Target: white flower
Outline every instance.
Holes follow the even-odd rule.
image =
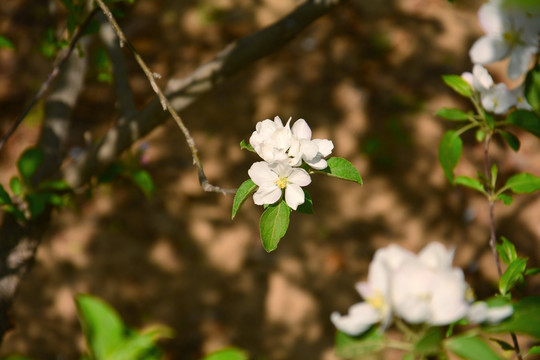
[[[506,84],[502,83],[494,84],[493,80],[487,70],[481,65],[474,65],[472,74],[467,71],[460,76],[470,84],[474,91],[479,94],[482,106],[486,111],[495,113],[496,114],[504,114],[513,106],[517,104],[516,96],[507,88]]]
[[[506,305],[494,307],[488,307],[487,303],[482,301],[478,301],[471,305],[466,316],[471,323],[476,324],[486,322],[490,324],[494,324],[498,323],[513,314],[513,307],[510,305]]]
[[[469,52],[472,62],[476,64],[488,64],[502,59],[506,57],[510,57],[508,72],[509,77],[513,79],[517,78],[526,72],[530,63],[532,57],[538,50],[538,39],[539,21],[538,17],[530,14],[503,6],[499,3],[495,2],[488,2],[481,7],[478,13],[480,23],[487,34],[475,42]]]
[[[516,108],[518,109],[529,110],[529,111],[533,109],[531,105],[528,102],[525,96],[524,92],[525,88],[524,84],[523,84],[510,91],[514,95],[516,99],[515,101],[516,103]]]
[[[254,149],[261,158],[267,162],[282,161],[288,159],[287,151],[291,145],[292,139],[292,135],[289,124],[291,119],[288,120],[285,126],[283,124],[280,117],[276,116],[273,121],[268,119],[257,123],[256,128],[249,140]]]
[[[259,187],[253,196],[255,204],[260,205],[269,204],[273,204],[281,198],[283,188],[285,191],[285,200],[288,206],[294,210],[305,201],[304,191],[300,188],[307,185],[312,181],[309,175],[303,168],[293,168],[287,164],[282,162],[269,163],[265,162],[255,162],[247,172],[255,184]]]
[[[367,330],[373,325],[380,321],[380,313],[368,303],[357,303],[350,307],[347,315],[342,316],[337,312],[333,312],[330,318],[333,324],[341,331],[349,335],[354,336],[360,335]]]
[[[440,243],[431,243],[416,257],[406,259],[394,272],[391,284],[391,305],[395,313],[409,323],[428,323],[434,325],[447,325],[462,318],[466,315],[468,307],[468,286],[464,279],[463,271],[458,268],[452,268],[453,250],[448,250]]]
[[[292,128],[293,140],[290,148],[288,154],[292,157],[291,161],[291,165],[295,166],[299,166],[303,160],[310,166],[315,169],[321,170],[326,168],[327,164],[324,158],[332,152],[334,146],[331,140],[323,139],[311,139],[312,133],[310,128],[304,119],[298,119],[294,124]]]

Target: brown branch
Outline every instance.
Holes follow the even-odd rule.
[[[229,45],[214,59],[198,68],[189,76],[182,80],[174,80],[170,81],[165,92],[172,108],[177,112],[186,108],[199,97],[203,94],[215,88],[219,83],[260,59],[273,53],[281,48],[314,21],[328,12],[342,1],[338,0],[307,0],[285,17],[272,25]],[[125,122],[116,124],[99,142],[88,149],[80,157],[64,170],[64,178],[72,187],[77,188],[84,185],[90,177],[102,171],[137,140],[147,134],[166,120],[168,114],[162,110],[160,99],[156,98],[136,115]],[[208,184],[205,179],[200,177],[203,188]]]

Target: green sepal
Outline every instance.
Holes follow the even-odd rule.
[[[240,148],[243,150],[244,149],[252,152],[256,152],[252,145],[245,142],[245,140],[242,140],[240,144]]]

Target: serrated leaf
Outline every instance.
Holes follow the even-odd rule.
[[[524,298],[519,302],[513,305],[514,311],[511,317],[496,325],[483,326],[483,330],[492,333],[497,333],[514,332],[527,334],[540,339],[540,319],[540,296],[530,296],[525,298]]]
[[[502,295],[506,295],[515,285],[517,283],[523,280],[524,274],[526,268],[527,258],[523,259],[517,259],[511,262],[506,270],[501,277],[499,283],[499,289]]]
[[[511,205],[513,201],[513,197],[510,195],[502,193],[501,193],[497,195],[497,199],[502,200],[505,205]]]
[[[205,360],[249,360],[248,354],[244,350],[232,347],[230,347],[213,352],[202,359]]]
[[[331,176],[346,180],[355,182],[359,184],[363,183],[362,179],[357,169],[347,160],[343,158],[337,157],[331,157],[326,160],[328,165],[329,166],[321,171]]]
[[[31,179],[32,177],[43,160],[43,153],[40,149],[36,148],[30,148],[25,150],[17,162],[17,166],[23,180],[27,184],[31,185]]]
[[[482,339],[472,336],[463,335],[445,340],[445,346],[453,353],[463,358],[470,360],[502,360],[502,358],[495,353]]]
[[[469,119],[470,115],[458,109],[452,108],[442,108],[437,111],[435,115],[442,117],[448,120],[457,121],[465,121]]]
[[[4,187],[0,184],[0,205],[9,204],[11,204],[12,203],[10,195],[5,191]]]
[[[540,189],[540,177],[536,177],[536,176],[529,173],[519,173],[509,178],[506,183],[504,187],[510,189],[515,193],[521,194],[524,193],[531,193],[536,191]]]
[[[111,353],[123,342],[128,330],[114,309],[100,299],[87,295],[80,295],[76,297],[77,311],[89,349],[95,359],[106,359],[107,354]]]
[[[238,211],[248,197],[257,190],[257,186],[250,178],[241,184],[236,193],[233,201],[232,212],[232,218],[233,220]]]
[[[140,169],[130,174],[131,178],[136,185],[140,188],[147,197],[151,196],[155,189],[155,185],[151,176],[146,170]]]
[[[423,337],[414,344],[414,353],[422,356],[422,358],[427,357],[431,355],[435,355],[441,352],[441,348],[443,336],[443,334],[440,328],[431,328]]]
[[[502,260],[507,264],[508,264],[514,261],[518,258],[516,250],[514,245],[505,237],[501,237],[502,242],[501,243],[496,245],[497,250]]]
[[[533,112],[525,110],[519,109],[510,113],[506,119],[506,123],[519,127],[529,132],[538,137],[540,137],[540,118]]]
[[[0,48],[7,48],[13,50],[14,50],[14,45],[5,37],[4,36],[0,36]]]
[[[336,355],[341,358],[350,359],[350,358],[361,359],[367,355],[379,352],[384,348],[384,337],[377,327],[372,327],[371,329],[359,336],[353,337],[346,334],[340,331],[336,331],[335,346]]]
[[[444,172],[448,180],[452,183],[454,182],[454,175],[453,171],[457,164],[461,155],[463,145],[461,139],[457,133],[453,130],[449,130],[444,134],[439,147],[439,159]]]
[[[284,200],[282,200],[277,204],[273,204],[268,207],[262,215],[260,221],[260,231],[262,243],[264,248],[267,252],[271,252],[277,248],[279,242],[286,232],[289,224],[290,214],[290,209]]]
[[[297,211],[301,213],[308,214],[314,214],[313,206],[313,202],[311,197],[309,193],[304,189],[302,189],[304,193],[305,201],[297,207]]]
[[[476,179],[465,176],[459,176],[455,178],[454,183],[460,185],[473,189],[480,192],[484,194],[486,193],[483,185]]]
[[[442,77],[444,82],[455,91],[461,95],[467,97],[472,97],[473,91],[469,83],[464,80],[461,76],[457,75],[443,75]]]
[[[245,149],[252,152],[256,152],[254,148],[253,148],[251,144],[246,143],[245,140],[242,140],[240,144],[241,149]]]
[[[520,142],[518,138],[516,136],[509,132],[500,130],[500,133],[512,150],[517,151],[519,150],[520,146]]]

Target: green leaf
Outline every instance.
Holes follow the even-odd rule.
[[[25,150],[17,162],[17,166],[24,182],[29,185],[31,184],[31,179],[32,177],[43,160],[43,155],[42,151],[38,148],[30,148]]]
[[[304,203],[300,204],[297,208],[297,211],[301,213],[308,214],[314,214],[313,206],[313,202],[311,197],[309,193],[304,189],[302,189],[304,193],[305,199]]]
[[[463,121],[467,120],[472,116],[458,109],[452,108],[442,108],[437,111],[435,115],[442,117],[448,120],[457,121]]]
[[[113,352],[124,340],[128,331],[117,313],[108,304],[97,298],[87,295],[80,295],[76,297],[76,301],[79,317],[88,346],[92,354],[94,359],[108,359],[107,355]]]
[[[484,117],[487,124],[489,128],[489,129],[493,130],[495,125],[495,120],[492,114],[486,113],[484,113]]]
[[[513,351],[514,349],[514,347],[505,341],[498,339],[494,338],[490,338],[488,339],[496,343],[500,346],[502,350],[509,351]]]
[[[13,50],[14,50],[14,46],[6,37],[2,36],[0,36],[0,48],[7,48]]]
[[[256,152],[252,146],[252,145],[246,143],[245,140],[242,140],[240,144],[241,149],[245,149],[252,152]]]
[[[538,65],[528,73],[525,80],[525,88],[524,93],[526,98],[528,102],[536,111],[540,110],[540,68]]]
[[[477,141],[478,142],[482,142],[484,141],[486,136],[486,132],[482,129],[478,129],[475,133],[475,138]]]
[[[12,202],[10,195],[5,191],[4,187],[0,184],[0,205],[9,204],[13,203]]]
[[[540,346],[534,346],[532,347],[528,350],[528,351],[526,355],[533,355],[533,354],[535,355],[540,354]]]
[[[486,193],[483,185],[476,179],[465,176],[459,176],[455,178],[454,183],[460,185],[476,190],[484,194]]]
[[[513,305],[514,309],[513,315],[499,324],[488,326],[483,326],[483,330],[492,333],[500,333],[511,332],[524,333],[532,336],[536,338],[540,338],[540,318],[540,296],[530,296],[525,298],[524,298],[519,302]]]
[[[4,209],[5,211],[10,213],[14,215],[16,219],[20,220],[21,221],[25,221],[26,219],[26,217],[24,213],[12,204],[7,204]]]
[[[352,337],[340,331],[336,331],[335,346],[336,355],[341,358],[349,359],[351,358],[360,359],[369,354],[380,352],[384,347],[384,337],[377,327],[372,327],[371,329],[359,336]]]
[[[518,138],[510,132],[499,130],[499,132],[513,151],[518,151],[520,147],[520,142]]]
[[[444,172],[448,180],[452,183],[454,182],[454,176],[453,171],[457,164],[461,155],[463,146],[462,141],[456,131],[450,130],[444,134],[439,147],[439,159]]]
[[[431,328],[422,338],[415,343],[414,348],[414,353],[420,355],[423,357],[427,357],[431,355],[435,355],[441,352],[441,347],[442,343],[443,335],[441,328]]]
[[[114,351],[107,355],[106,360],[122,360],[133,359],[156,360],[162,359],[161,351],[156,346],[156,341],[162,338],[168,338],[172,337],[172,330],[162,326],[159,328],[143,334],[139,334],[131,332],[114,349]]]
[[[470,360],[502,360],[502,358],[495,353],[481,338],[464,335],[459,337],[450,338],[445,341],[445,346],[453,353],[463,358]]]
[[[502,243],[496,245],[497,253],[498,251],[499,255],[503,261],[507,264],[509,264],[514,261],[518,258],[516,250],[514,245],[505,237],[501,237],[502,241]]]
[[[260,221],[260,232],[263,246],[266,251],[270,252],[276,249],[280,240],[285,234],[289,225],[290,209],[284,200],[282,200],[277,204],[273,204],[268,207],[262,215]]]
[[[61,191],[65,191],[70,190],[70,187],[66,181],[62,180],[54,180],[50,181],[45,181],[41,183],[38,185],[38,189],[43,190]]]
[[[504,194],[505,193],[501,193],[497,195],[497,199],[502,200],[505,205],[511,205],[513,201],[513,199],[512,195]]]
[[[10,183],[10,187],[14,195],[19,196],[21,196],[22,192],[22,185],[19,177],[15,176],[11,178]]]
[[[232,347],[222,349],[211,353],[203,358],[203,360],[249,360],[248,354],[244,350]]]
[[[236,193],[233,201],[232,212],[232,220],[236,216],[237,212],[249,196],[257,189],[257,185],[250,179],[248,179],[241,184]]]
[[[467,97],[472,97],[473,91],[469,83],[464,80],[461,76],[457,75],[443,75],[442,77],[444,82],[455,91],[461,95]]]
[[[540,189],[540,178],[533,175],[529,173],[519,173],[509,178],[506,183],[504,187],[506,189],[511,189],[515,193],[521,194],[524,193],[531,193],[536,191]]]
[[[519,109],[510,113],[506,119],[506,123],[519,127],[529,132],[538,137],[540,137],[540,118],[533,112],[525,110]]]
[[[536,268],[530,268],[525,271],[525,275],[528,276],[534,276],[540,273],[540,268],[538,267],[534,267]]]
[[[517,259],[511,262],[506,270],[501,277],[499,283],[499,289],[502,295],[506,295],[518,282],[523,281],[524,274],[526,267],[527,259],[526,258],[522,259]]]
[[[27,201],[29,210],[31,215],[31,218],[35,219],[44,212],[48,203],[50,203],[51,193],[44,193],[39,192],[35,193],[30,193],[25,196],[25,200]]]
[[[346,180],[352,181],[362,185],[362,179],[357,169],[347,160],[343,158],[337,157],[332,157],[327,159],[328,168],[321,171],[331,176]]]
[[[151,176],[147,171],[142,169],[139,169],[134,172],[130,174],[131,178],[135,184],[139,187],[146,196],[146,197],[150,197],[155,190],[155,186]]]

